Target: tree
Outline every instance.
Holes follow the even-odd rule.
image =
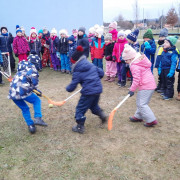
[[[178,16],[176,12],[175,8],[171,8],[168,12],[166,18],[167,25],[168,23],[172,28],[173,30],[173,28],[178,21]]]
[[[126,29],[132,29],[134,25],[132,22],[133,21],[128,21],[123,19],[125,18],[120,14],[119,15],[115,20],[117,21],[117,25],[121,27],[119,28]]]

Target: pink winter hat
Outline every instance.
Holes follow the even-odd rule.
[[[109,24],[109,28],[117,29],[117,22],[115,21]]]
[[[126,60],[135,58],[137,54],[136,50],[131,47],[130,45],[126,44],[125,43],[124,50],[122,56],[123,60]]]

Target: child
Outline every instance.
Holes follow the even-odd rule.
[[[122,86],[122,63],[120,58],[124,49],[124,45],[128,43],[128,42],[125,37],[124,31],[119,31],[118,34],[118,39],[114,46],[113,51],[112,57],[113,55],[113,61],[116,62],[117,62],[117,69],[118,81],[118,85],[121,86]]]
[[[103,111],[99,106],[98,104],[100,96],[102,92],[102,87],[101,80],[99,80],[103,77],[104,73],[103,70],[95,66],[87,60],[86,56],[82,54],[84,53],[82,46],[78,46],[76,52],[72,55],[71,62],[74,64],[72,68],[72,81],[66,88],[67,91],[70,92],[74,91],[79,83],[80,83],[82,87],[81,94],[82,94],[76,108],[76,112],[75,117],[77,125],[72,128],[72,132],[84,133],[85,130],[84,125],[86,118],[85,114],[88,109],[90,109],[92,113],[98,116],[99,116],[102,121],[102,125],[103,124],[108,120],[106,120],[106,116]]]
[[[29,132],[33,134],[37,131],[35,125],[46,126],[48,125],[42,120],[41,105],[41,101],[38,96],[33,93],[33,90],[36,89],[37,91],[38,79],[39,76],[36,68],[33,64],[37,63],[33,61],[26,61],[24,60],[19,62],[17,72],[13,79],[12,83],[11,81],[10,88],[8,98],[13,100],[14,103],[21,109],[22,113],[23,116],[28,127]],[[25,101],[29,102],[29,103],[33,104],[34,112],[34,122],[31,118],[31,116],[29,108]],[[39,94],[41,97],[41,92],[38,90],[40,94]]]
[[[11,71],[14,72],[15,72],[15,60],[13,56],[12,50],[12,46],[11,46],[13,42],[13,37],[11,33],[8,33],[8,29],[5,27],[1,27],[0,43],[0,48],[1,52],[9,52],[10,62]]]
[[[178,77],[178,83],[177,87],[178,95],[176,99],[176,100],[180,101],[180,52],[178,52],[179,54],[179,60],[178,65],[176,71],[179,72]]]
[[[114,45],[114,43],[112,41],[112,34],[108,33],[105,36],[105,51],[104,51],[106,62],[106,77],[105,81],[111,82],[115,81],[115,77],[117,73],[117,63],[112,61],[112,56]]]
[[[161,55],[163,51],[163,46],[165,38],[168,36],[168,30],[165,28],[164,28],[160,31],[159,38],[157,48],[158,48],[157,51],[157,55],[156,57],[155,68],[157,68],[158,70],[159,66]],[[158,75],[158,84],[156,90],[158,93],[163,93],[162,84],[162,79],[161,75],[162,74]]]
[[[30,50],[29,47],[28,43],[24,36],[22,36],[22,30],[18,28],[17,28],[16,32],[16,36],[13,41],[13,50],[15,54],[15,56],[19,58],[19,62],[23,60],[27,60],[27,56],[28,56]]]
[[[84,27],[80,27],[78,31],[77,46],[82,46],[84,51],[83,53],[88,59],[89,55],[89,42],[86,34],[85,33],[85,28]]]
[[[77,42],[78,30],[77,29],[73,29],[72,32],[73,37],[74,36],[76,42]]]
[[[43,55],[44,51],[44,47],[42,45],[42,40],[43,34],[43,30],[42,29],[38,31],[38,38],[41,44],[41,52],[40,59]],[[42,62],[41,65],[42,67]]]
[[[96,66],[102,69],[103,69],[103,61],[104,51],[105,45],[103,33],[103,29],[102,28],[98,28],[95,32],[95,36],[92,41],[91,46],[91,55],[92,63]]]
[[[42,66],[43,68],[47,66],[49,66],[49,62],[50,64],[50,69],[53,69],[53,67],[50,54],[49,46],[50,45],[46,44],[46,41],[50,39],[50,32],[46,29],[48,28],[44,28],[43,30],[43,34],[41,42],[42,48],[44,49],[42,57]]]
[[[0,70],[1,72],[1,66],[3,69],[3,61],[1,53],[1,50],[0,52]],[[0,85],[4,85],[4,81],[2,79],[2,74],[0,73]]]
[[[144,119],[145,123],[144,126],[148,127],[152,127],[158,123],[154,114],[148,105],[156,87],[156,85],[155,80],[150,68],[151,68],[151,63],[147,57],[146,56],[136,52],[137,51],[127,44],[126,43],[122,57],[125,61],[127,63],[130,65],[131,73],[132,71],[133,81],[129,91],[130,97],[133,96],[136,89],[139,89],[137,95],[136,103],[137,105],[137,109],[135,115],[132,117],[130,117],[130,121],[135,122],[142,122]]]
[[[109,33],[113,34],[112,35],[112,41],[115,42],[116,42],[116,41],[118,37],[117,38],[118,34],[117,27],[117,22],[115,21],[109,24]]]
[[[174,78],[177,62],[178,56],[178,52],[177,52],[175,44],[176,44],[178,37],[176,36],[168,36],[165,40],[163,47],[163,51],[160,58],[159,71],[159,76],[161,73],[162,81],[162,87],[163,91],[162,96],[163,94],[163,100],[168,100],[172,98],[173,98],[174,94],[174,86],[175,76]]]
[[[140,46],[138,42],[137,41],[138,36],[139,32],[138,28],[137,30],[136,28],[134,31],[127,35],[127,38],[128,44],[138,52],[139,52],[139,48]],[[127,86],[126,85],[127,74],[129,71],[131,79],[131,84],[132,82],[132,76],[130,70],[129,65],[122,61],[122,66],[123,64],[122,71],[122,78],[121,87]],[[128,32],[128,30],[125,31]]]
[[[156,45],[154,40],[153,37],[152,30],[150,29],[148,29],[143,36],[144,42],[141,46],[141,52],[145,54],[150,61],[151,61],[152,65],[151,70],[153,74],[154,61],[156,49]]]
[[[20,28],[22,31],[22,37],[23,35],[28,42],[29,38],[26,34],[25,31],[25,30],[23,26],[21,26]],[[20,25],[16,25],[18,26]],[[17,28],[16,27],[16,29],[17,29]],[[19,28],[19,27],[18,27],[18,28]]]
[[[62,73],[66,73],[69,74],[71,69],[70,68],[70,61],[68,55],[67,56],[69,49],[68,51],[68,46],[67,31],[65,29],[61,29],[59,32],[59,33],[61,37],[59,41],[59,49],[58,51],[60,52],[61,64],[61,71]]]
[[[41,60],[39,56],[37,55],[36,51],[32,50],[31,51],[31,52],[27,59],[29,60],[27,61],[33,62],[35,63],[33,63],[38,71],[42,70],[41,69]]]
[[[60,67],[60,60],[58,55],[57,57],[57,53],[59,48],[59,38],[57,36],[57,32],[55,28],[54,27],[51,31],[50,39],[46,40],[46,42],[49,46],[51,58],[53,66],[54,71],[58,71],[56,70],[60,71],[61,70]]]
[[[75,51],[77,46],[74,36],[73,35],[68,38],[69,50],[69,59],[71,59],[72,55]]]
[[[89,30],[88,38],[89,44],[90,48],[91,47],[92,41],[95,36],[95,31],[94,27],[91,27]]]

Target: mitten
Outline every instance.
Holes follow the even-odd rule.
[[[131,98],[134,94],[134,92],[130,91],[128,93],[130,96]]]
[[[112,56],[110,55],[109,55],[104,58],[108,61],[111,61],[112,60]]]
[[[169,78],[173,77],[174,74],[172,73],[168,73],[167,77]]]
[[[151,47],[148,41],[147,41],[143,44],[145,45],[145,49],[150,49]]]

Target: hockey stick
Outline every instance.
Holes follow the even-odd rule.
[[[110,131],[112,128],[112,123],[114,115],[118,108],[130,97],[129,93],[126,97],[125,95],[125,98],[112,110],[109,116],[108,123],[108,130]]]
[[[49,104],[52,104],[57,106],[61,106],[67,102],[65,101],[67,101],[81,91],[81,89],[77,91],[73,94],[67,98],[63,101],[57,102],[52,100],[48,97],[42,94],[43,97],[47,99]],[[40,94],[41,93],[36,90],[33,90],[36,94]]]

